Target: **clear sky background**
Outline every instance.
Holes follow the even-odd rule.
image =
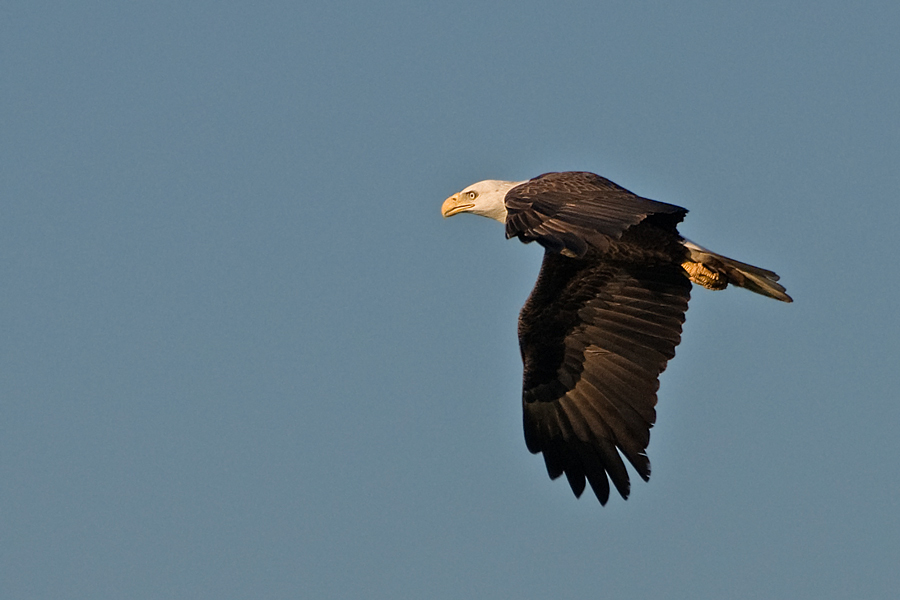
[[[435,598],[895,598],[900,585],[900,269],[897,262],[900,197],[900,5],[896,2],[232,2],[12,2],[0,9],[0,593],[5,598]],[[629,501],[575,500],[564,480],[552,482],[522,441],[516,316],[535,280],[542,250],[505,239],[498,223],[466,215],[443,221],[438,210],[445,197],[480,179],[526,179],[550,170],[593,170],[644,196],[688,207],[684,235],[718,252],[777,271],[796,302],[790,306],[739,290],[695,291],[678,354],[662,377],[649,483],[636,481]]]

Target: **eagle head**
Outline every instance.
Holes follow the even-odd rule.
[[[442,205],[441,212],[444,217],[449,217],[463,212],[467,212],[494,219],[505,224],[507,215],[505,200],[507,192],[514,187],[525,182],[519,181],[484,180],[471,185],[446,199]]]

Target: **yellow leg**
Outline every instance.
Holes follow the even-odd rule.
[[[709,269],[701,263],[686,261],[681,265],[688,275],[691,281],[709,289],[716,290],[726,289],[728,281],[724,274]]]

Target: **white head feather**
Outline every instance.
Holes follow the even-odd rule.
[[[442,213],[445,218],[463,212],[468,212],[493,219],[505,224],[507,215],[505,200],[507,191],[525,181],[518,181],[484,180],[471,185],[460,192],[448,198],[442,205]]]

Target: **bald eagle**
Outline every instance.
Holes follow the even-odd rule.
[[[646,482],[650,477],[650,463],[646,453],[656,414],[658,379],[680,340],[692,282],[716,291],[732,284],[784,302],[792,302],[774,272],[745,264],[704,249],[680,236],[676,228],[688,211],[674,205],[643,198],[596,174],[585,172],[547,173],[526,181],[480,181],[447,198],[441,207],[444,218],[466,212],[488,217],[505,224],[506,237],[539,244],[546,250],[537,281],[519,316],[518,333],[524,370],[522,399],[525,443],[532,454],[542,453],[551,480],[565,474],[574,495],[580,497],[588,482],[601,505],[610,498],[609,480],[625,500],[631,491],[623,455]]]

